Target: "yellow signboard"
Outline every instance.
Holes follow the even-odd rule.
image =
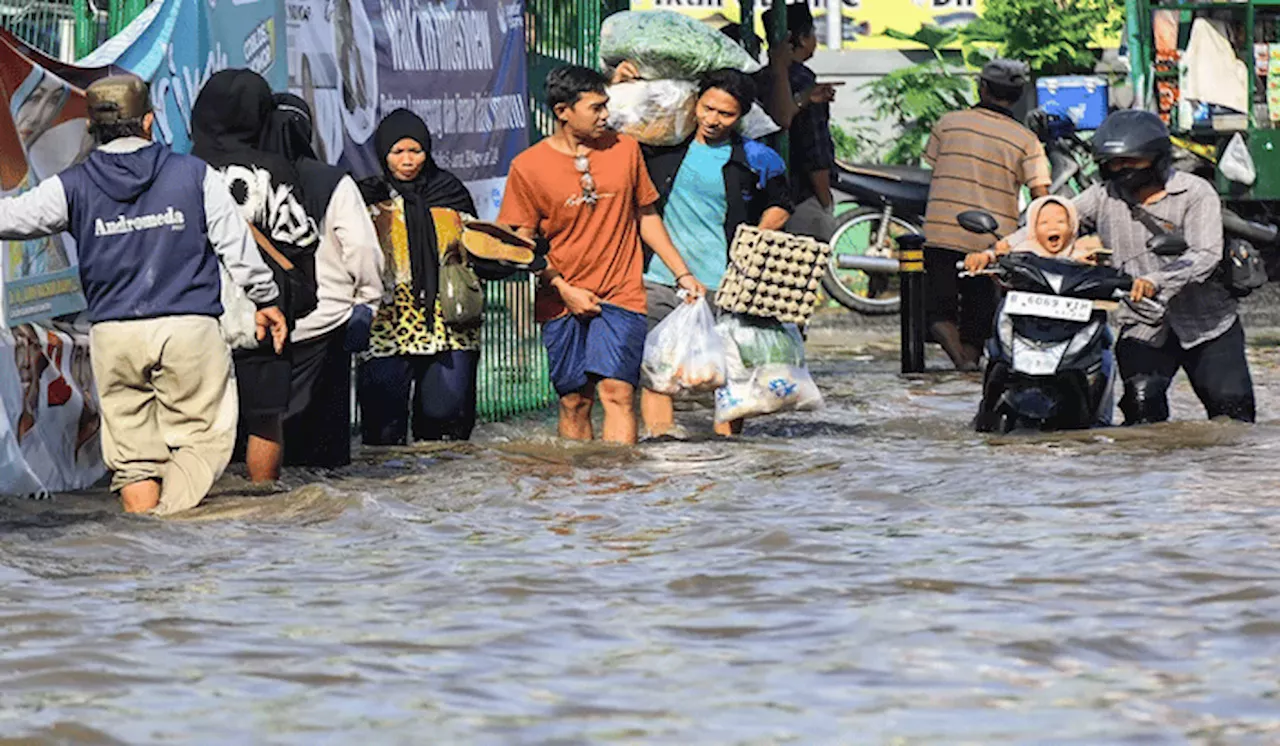
[[[981,12],[983,0],[840,0],[842,14],[843,48],[849,50],[875,50],[920,48],[912,43],[899,41],[882,35],[890,28],[911,35],[923,25],[930,24],[946,28],[959,28],[976,19]],[[631,0],[631,10],[647,10],[656,9],[673,10],[698,19],[738,22],[740,18],[740,0]],[[837,0],[809,0],[819,41],[826,46],[827,26],[826,16],[828,4]],[[764,33],[759,15],[772,4],[767,0],[753,4],[757,14],[756,32],[763,37]]]

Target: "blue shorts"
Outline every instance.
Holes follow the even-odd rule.
[[[579,391],[588,385],[591,376],[622,381],[638,387],[647,328],[646,316],[612,305],[601,303],[601,314],[588,318],[581,318],[571,314],[546,322],[542,330],[543,342],[548,354],[551,381],[558,395],[563,396]]]

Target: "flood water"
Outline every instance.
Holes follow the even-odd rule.
[[[409,744],[442,743],[889,744],[1280,743],[1280,359],[1274,348],[1252,351],[1262,420],[1256,428],[1206,422],[1183,380],[1176,393],[1174,425],[1069,435],[989,438],[968,431],[979,389],[976,376],[938,374],[907,381],[896,375],[895,352],[832,333],[813,339],[813,369],[828,401],[825,411],[762,420],[738,443],[710,441],[708,413],[682,415],[696,440],[623,449],[560,446],[549,414],[481,428],[473,445],[360,454],[352,468],[330,476],[290,472],[283,493],[255,493],[227,478],[207,505],[179,520],[130,519],[102,496],[62,496],[46,503],[0,502],[0,743]]]

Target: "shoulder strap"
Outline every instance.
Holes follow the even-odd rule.
[[[259,248],[268,255],[285,271],[292,271],[294,267],[293,263],[283,255],[257,227],[249,222],[249,227]]]
[[[1143,207],[1134,202],[1130,202],[1129,205],[1132,218],[1140,222],[1151,231],[1156,236],[1165,235],[1170,231],[1162,225],[1160,220]]]

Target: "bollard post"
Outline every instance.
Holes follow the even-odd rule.
[[[925,237],[919,234],[909,234],[897,238],[900,276],[901,366],[903,374],[921,373],[925,371],[925,273],[923,251]]]

